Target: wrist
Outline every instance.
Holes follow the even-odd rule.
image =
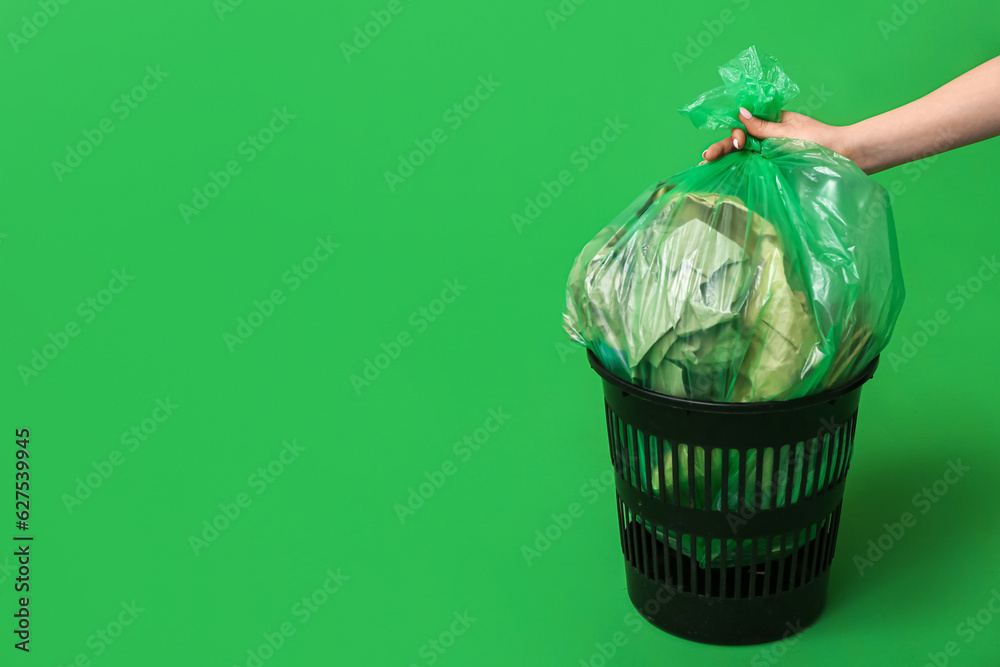
[[[853,162],[866,173],[870,173],[871,165],[866,150],[866,142],[862,139],[863,129],[856,123],[850,125],[833,127],[834,133],[831,148]]]

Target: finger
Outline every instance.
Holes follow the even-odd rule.
[[[743,130],[737,128],[732,131],[733,144],[735,149],[743,149],[746,145],[746,136]]]
[[[740,120],[745,126],[749,134],[760,139],[782,136],[781,123],[771,122],[759,119],[753,116],[747,109],[740,107],[739,112]]]
[[[714,161],[736,150],[731,137],[730,136],[711,145],[703,152],[702,157],[708,161]]]

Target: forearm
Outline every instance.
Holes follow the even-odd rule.
[[[843,152],[868,173],[874,173],[902,164],[1000,135],[1000,57],[996,57],[960,76],[918,100],[879,115],[843,128],[844,134]]]

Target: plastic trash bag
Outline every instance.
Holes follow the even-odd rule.
[[[847,383],[886,347],[905,296],[888,192],[846,157],[815,143],[789,139],[755,139],[749,136],[746,149],[689,169],[650,187],[584,247],[571,268],[563,326],[573,340],[588,347],[608,369],[628,381],[663,394],[700,401],[747,402],[786,400],[817,393]],[[779,120],[782,107],[799,91],[773,58],[760,56],[753,46],[719,69],[724,83],[681,110],[700,129],[743,127],[738,115],[740,105],[766,120]]]

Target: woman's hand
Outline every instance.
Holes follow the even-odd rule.
[[[755,118],[745,109],[740,107],[740,118],[751,135],[760,139],[782,137],[807,140],[827,147],[851,159],[850,150],[846,143],[846,128],[824,124],[810,117],[795,112],[783,111],[780,122],[770,122]],[[701,154],[705,161],[713,161],[746,146],[746,135],[742,129],[733,129],[730,137],[713,144]]]
[[[847,126],[830,126],[795,112],[783,111],[780,122],[769,122],[753,118],[746,109],[740,108],[740,116],[750,135],[759,138],[787,137],[811,141],[831,149],[852,160],[866,173],[871,174],[1000,135],[1000,55],[976,67],[921,98],[895,109]],[[746,146],[746,135],[742,129],[733,129],[730,138],[711,145],[703,154],[704,161],[712,161]]]

